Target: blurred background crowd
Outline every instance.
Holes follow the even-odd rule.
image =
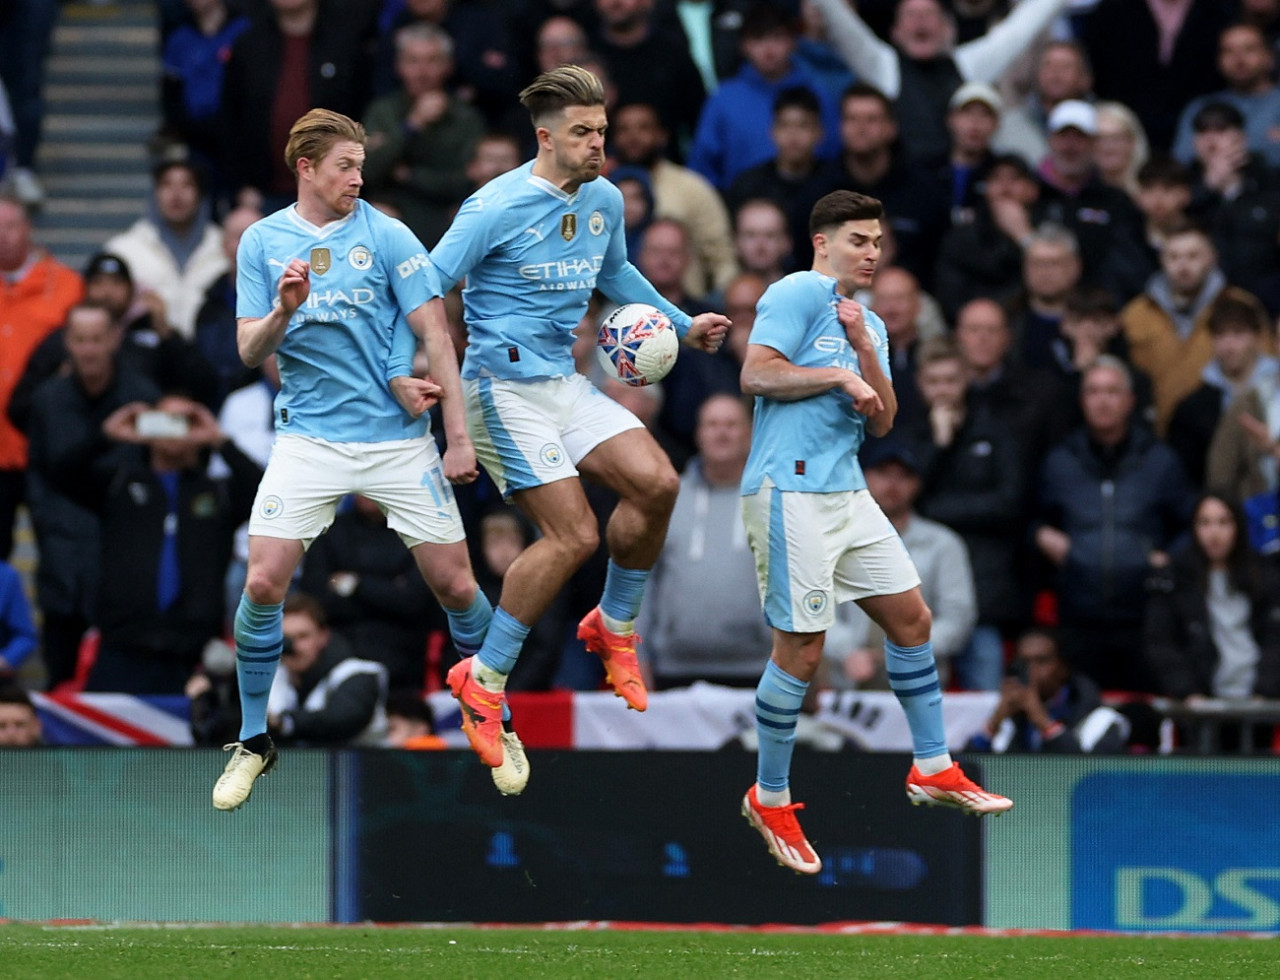
[[[649,425],[684,474],[675,517],[640,620],[641,654],[658,690],[703,681],[753,688],[770,650],[736,492],[750,442],[750,412],[737,381],[758,298],[774,280],[810,265],[807,213],[821,195],[844,187],[881,198],[886,209],[884,257],[864,301],[886,321],[900,409],[894,433],[863,448],[869,488],[904,537],[935,615],[935,648],[952,689],[1000,692],[983,747],[1114,748],[1104,738],[1071,734],[1108,691],[1195,701],[1280,697],[1280,383],[1274,333],[1280,306],[1280,0],[158,0],[161,125],[146,140],[151,198],[72,268],[40,231],[63,192],[42,174],[41,133],[51,37],[74,4],[11,0],[0,9],[0,552],[0,652],[0,733],[21,730],[27,688],[188,695],[199,739],[219,743],[235,726],[234,661],[224,641],[247,557],[243,524],[270,447],[275,369],[244,370],[235,348],[235,247],[246,226],[295,196],[282,151],[291,121],[315,105],[361,118],[369,134],[364,196],[433,246],[468,193],[533,155],[533,133],[515,95],[538,71],[573,62],[600,74],[609,97],[608,178],[624,192],[629,256],[667,299],[691,314],[718,309],[734,320],[729,343],[716,356],[686,349],[662,385],[632,390],[605,379],[593,357],[595,326],[608,304],[599,296],[580,326],[579,368]],[[442,613],[375,505],[356,497],[309,552],[285,617],[289,648],[273,694],[273,730],[310,744],[431,737],[423,700],[454,659]],[[585,566],[529,637],[509,690],[597,689],[600,669],[572,634],[603,581],[604,553]],[[458,492],[481,585],[492,599],[532,528],[484,479]],[[828,637],[823,688],[886,687],[878,629],[851,606]],[[447,297],[459,353],[466,343],[460,298]],[[183,423],[157,432],[139,410],[145,404]],[[605,491],[588,488],[602,521],[613,505]]]

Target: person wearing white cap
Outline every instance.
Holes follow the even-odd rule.
[[[1085,265],[1084,282],[1095,285],[1108,250],[1120,235],[1140,240],[1142,224],[1140,212],[1125,192],[1105,184],[1099,175],[1095,157],[1098,127],[1097,112],[1092,104],[1080,100],[1067,100],[1056,106],[1050,114],[1048,124],[1049,153],[1039,168],[1047,219],[1063,224],[1077,236]]]
[[[1032,91],[1019,103],[1007,109],[1002,116],[1001,124],[993,140],[993,147],[998,154],[1017,153],[1037,167],[1047,153],[1047,118],[1055,106],[1068,99],[1088,99],[1093,83],[1093,76],[1087,55],[1079,43],[1071,40],[1049,42],[1040,52],[1036,60]]]
[[[979,187],[993,157],[991,143],[1000,121],[1003,104],[998,92],[989,84],[982,82],[968,82],[956,90],[949,100],[946,124],[951,139],[948,163],[939,172],[949,198],[954,224],[970,220],[981,199]]]
[[[1023,0],[1014,7],[1010,15],[981,37],[954,47],[955,20],[939,0],[899,0],[891,33],[892,44],[879,39],[846,0],[813,0],[827,23],[829,40],[854,73],[862,81],[879,88],[893,102],[901,127],[901,138],[909,158],[935,165],[945,160],[949,151],[945,122],[950,94],[966,82],[995,82],[1064,8],[1069,0]]]

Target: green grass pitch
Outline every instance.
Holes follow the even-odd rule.
[[[1280,977],[1280,947],[1274,939],[1173,937],[801,934],[734,931],[590,931],[482,928],[272,927],[63,927],[3,923],[0,927],[0,977],[28,980],[132,980],[161,977],[171,980],[260,977],[270,980],[378,980],[385,978],[616,978],[620,977],[695,978],[743,977],[816,978],[927,978],[931,980],[1006,978],[1189,980]]]

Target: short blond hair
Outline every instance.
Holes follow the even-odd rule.
[[[360,123],[343,114],[330,110],[317,108],[311,110],[298,119],[291,128],[285,150],[285,161],[291,173],[297,174],[297,162],[304,158],[316,162],[323,158],[338,141],[350,141],[366,145],[366,132]]]
[[[557,67],[541,74],[519,94],[520,102],[529,112],[535,126],[541,125],[547,116],[561,111],[570,106],[604,106],[606,101],[604,87],[599,78],[592,72],[577,65],[570,64]]]

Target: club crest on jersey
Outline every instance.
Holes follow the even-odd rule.
[[[597,210],[592,212],[588,220],[588,229],[591,234],[597,236],[603,232],[605,225],[603,216],[601,212]]]
[[[576,213],[569,213],[562,216],[560,230],[562,238],[567,242],[571,241],[575,236],[577,229],[577,218]]]
[[[366,271],[371,267],[373,260],[373,256],[369,249],[362,245],[357,245],[348,252],[347,259],[350,265],[358,271]]]
[[[324,275],[332,266],[330,249],[326,247],[318,247],[312,249],[310,253],[310,270],[318,275]]]

